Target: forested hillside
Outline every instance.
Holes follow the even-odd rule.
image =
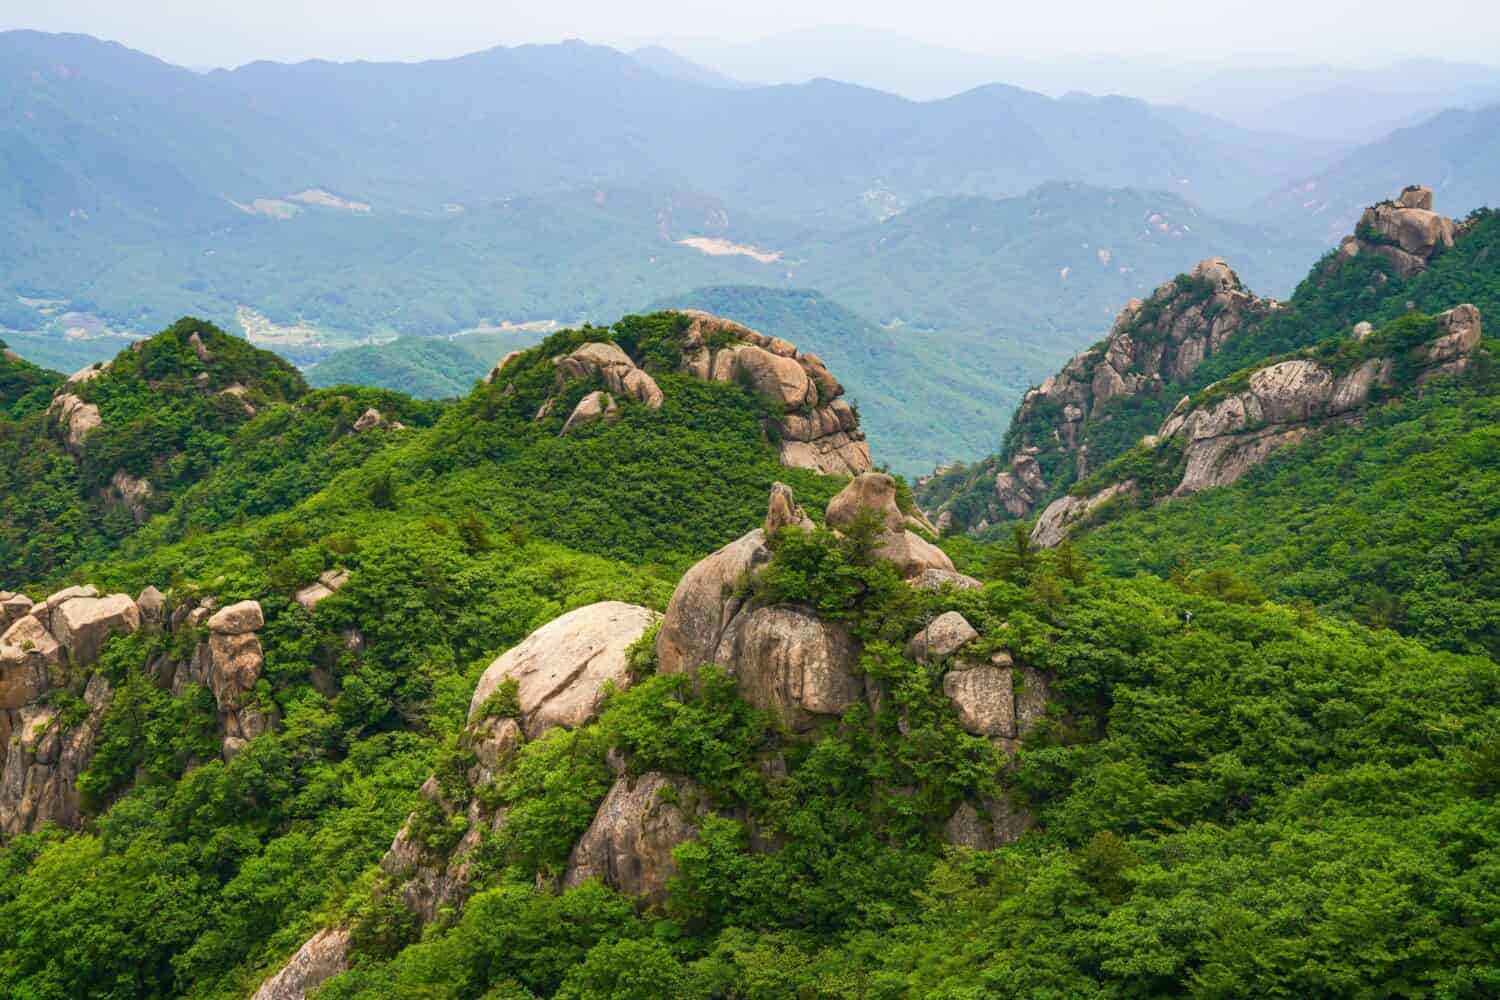
[[[903,483],[869,469],[860,426],[907,390],[894,363],[856,414],[839,380],[877,333],[817,296],[712,288],[697,301],[755,319],[761,333],[701,314],[665,312],[551,334],[445,404],[376,389],[309,389],[293,368],[202,322],[186,320],[68,381],[8,356],[0,369],[0,440],[7,449],[0,598],[0,993],[25,998],[248,997],[628,998],[1368,995],[1483,997],[1498,991],[1500,678],[1494,659],[1493,362],[1478,348],[1461,371],[1379,399],[1362,420],[1285,450],[1229,487],[1132,514],[1054,549],[934,535]],[[1362,256],[1322,264],[1292,303],[1229,339],[1203,366],[1264,366],[1357,311],[1380,322],[1356,348],[1376,357],[1441,307],[1494,302],[1486,215],[1387,299]]]
[[[1409,307],[1435,314],[1467,301],[1492,316],[1499,307],[1494,259],[1500,226],[1494,213],[1481,209],[1455,227],[1450,244],[1414,241],[1415,256],[1387,237],[1360,247],[1351,242],[1319,259],[1289,301],[1274,303],[1250,297],[1224,260],[1210,269],[1221,288],[1205,281],[1203,267],[1162,286],[1146,300],[1126,305],[1108,338],[1079,355],[1055,377],[1030,393],[1008,428],[999,454],[982,462],[949,468],[918,487],[923,506],[934,515],[950,510],[954,527],[969,529],[1029,515],[1132,448],[1143,436],[1155,433],[1178,401],[1259,361],[1325,342],[1347,339],[1358,323],[1377,325],[1401,316]],[[1384,219],[1416,215],[1440,229],[1448,222],[1430,210],[1386,204]]]

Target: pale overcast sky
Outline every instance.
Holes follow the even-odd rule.
[[[1230,58],[1237,62],[1323,62],[1362,67],[1416,55],[1494,64],[1500,33],[1500,1],[1488,0],[1074,0],[1063,3],[1001,0],[762,0],[741,4],[676,0],[553,0],[525,3],[485,0],[0,0],[0,27],[81,32],[115,40],[186,66],[234,65],[255,59],[418,59],[447,56],[496,45],[579,37],[606,44],[627,45],[689,37],[741,40],[828,24],[859,25],[977,52],[1030,56],[1102,54],[1196,61]]]

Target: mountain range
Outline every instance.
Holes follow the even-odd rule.
[[[420,64],[261,63],[200,74],[86,36],[0,33],[0,220],[12,237],[0,246],[0,325],[14,350],[64,370],[109,357],[135,336],[186,314],[203,316],[307,366],[349,347],[371,347],[328,370],[426,395],[452,390],[464,356],[433,347],[377,362],[380,344],[402,337],[466,334],[466,344],[507,342],[578,322],[597,322],[722,285],[810,291],[908,342],[906,357],[935,379],[954,356],[974,359],[1006,401],[1103,332],[1120,303],[1209,254],[1225,254],[1258,293],[1288,295],[1307,258],[1349,229],[1363,204],[1416,176],[1431,177],[1447,208],[1458,213],[1494,198],[1493,111],[1452,111],[1351,152],[1348,140],[1251,129],[1185,106],[1070,93],[1058,98],[995,83],[924,102],[829,79],[753,87],[659,47],[626,53],[580,42],[493,50]],[[891,459],[902,470],[981,454],[974,442],[999,439],[1008,405],[960,390],[963,409],[988,413],[989,429],[951,425],[925,441],[892,442]],[[1485,86],[1477,68],[1406,66],[1415,91]],[[1221,80],[1226,109],[1245,107],[1258,76]],[[1337,85],[1342,76],[1312,70],[1274,92]],[[442,377],[412,377],[411,359],[422,354]],[[1368,78],[1388,87],[1396,72]]]

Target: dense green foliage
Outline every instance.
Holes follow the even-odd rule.
[[[111,685],[81,787],[84,829],[25,834],[0,845],[0,994],[23,1000],[245,998],[319,927],[349,929],[352,968],[325,984],[321,1000],[612,998],[1066,998],[1378,996],[1475,1000],[1500,993],[1500,614],[1496,378],[1487,354],[1463,376],[1386,399],[1353,425],[1284,452],[1230,488],[1124,517],[1077,544],[1039,552],[1021,524],[999,545],[961,536],[943,543],[982,590],[914,589],[878,556],[879,520],[772,534],[769,559],[720,596],[800,607],[859,641],[859,673],[875,693],[799,736],[741,698],[734,662],[660,675],[648,636],[630,651],[631,685],[607,692],[592,722],[521,741],[477,788],[467,718],[475,682],[491,659],[564,611],[609,598],[663,609],[683,568],[763,521],[769,483],[784,480],[818,520],[839,482],[775,464],[770,404],[742,387],[672,375],[686,322],[662,312],[555,334],[457,401],[427,404],[376,388],[308,391],[293,369],[201,323],[175,325],[76,389],[99,406],[104,429],[69,456],[41,411],[55,377],[15,368],[16,403],[0,419],[0,578],[33,584],[85,579],[108,591],[161,587],[172,601],[258,599],[265,670],[249,697],[275,725],[224,762],[213,695],[196,686],[163,688],[153,666],[203,638],[201,628],[112,639],[95,668]],[[673,851],[678,873],[663,904],[643,907],[594,881],[563,891],[555,882],[620,770],[663,773],[696,834]],[[1048,708],[1018,744],[969,735],[943,688],[949,671],[973,664],[909,658],[907,640],[950,609],[979,632],[964,656],[1012,655],[1022,694],[1045,678]],[[466,836],[469,797],[505,818],[475,834],[469,897],[421,928],[379,860],[408,815],[407,839],[440,860]],[[659,412],[622,399],[620,420],[559,434],[567,413],[596,382],[559,382],[553,356],[604,338],[654,373],[666,397]],[[944,847],[945,825],[963,805],[1030,818],[1029,832],[991,852]],[[95,485],[119,466],[151,478],[158,506],[143,526],[104,516]],[[1341,366],[1431,332],[1427,313],[1402,316],[1405,298],[1370,341],[1330,343],[1323,357]],[[1487,296],[1467,239],[1428,272],[1445,295]],[[292,595],[331,568],[350,571],[344,587],[308,612]],[[90,713],[74,687],[53,696],[54,724],[69,734]],[[486,725],[520,711],[514,683],[479,707]],[[387,423],[355,434],[353,421],[374,406]],[[1431,313],[1420,280],[1400,291]],[[219,393],[239,383],[255,414]],[[1267,353],[1307,348],[1266,337]],[[1161,458],[1122,450],[1122,464]]]
[[[1500,523],[1500,441],[1497,437],[1500,403],[1491,359],[1484,364],[1467,377],[1430,386],[1420,396],[1401,399],[1370,411],[1360,426],[1333,430],[1304,446],[1279,454],[1231,487],[1158,508],[1129,514],[1089,535],[1086,548],[1113,571],[1167,573],[1230,567],[1285,600],[1299,600],[1417,636],[1434,647],[1500,655],[1500,557],[1495,530]]]

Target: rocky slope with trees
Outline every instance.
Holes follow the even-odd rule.
[[[1023,530],[1000,542],[935,532],[903,481],[871,468],[841,416],[834,376],[788,342],[702,315],[660,313],[552,335],[449,404],[347,387],[310,392],[271,358],[189,320],[72,382],[2,359],[0,543],[0,688],[6,753],[0,788],[0,994],[41,998],[623,998],[1372,995],[1483,997],[1500,989],[1494,920],[1500,846],[1500,678],[1480,623],[1441,643],[1441,615],[1380,622],[1331,601],[1277,600],[1227,565],[1139,575],[1118,550],[1091,547],[1112,523],[1043,550]],[[1180,383],[1150,376],[1185,366],[1198,347],[1097,358],[1150,404],[1130,418],[1090,395],[1087,424],[1145,422],[1173,442],[1211,424],[1253,435],[1317,415],[1327,425],[1234,481],[1124,518],[1180,517],[1261,483],[1292,458],[1325,449],[1353,511],[1377,506],[1390,526],[1313,507],[1299,531],[1342,533],[1318,566],[1335,592],[1393,572],[1374,545],[1423,515],[1475,521],[1419,565],[1412,606],[1457,593],[1483,618],[1495,595],[1486,531],[1493,378],[1477,315],[1498,308],[1487,215],[1405,280],[1377,253],[1325,260],[1291,302],[1264,312],[1228,282],[1179,310],[1212,331],[1207,301],[1223,293],[1249,318],[1194,363],[1189,404],[1164,428]],[[1434,476],[1399,475],[1412,428],[1458,426]],[[119,470],[151,486],[139,521],[106,491]],[[1089,454],[1088,480],[1170,451]],[[1337,387],[1361,371],[1359,420],[1333,412]],[[1353,440],[1374,449],[1367,463],[1334,448]],[[1361,340],[1342,316],[1354,310],[1372,323]],[[1308,406],[1283,414],[1284,385]],[[1184,478],[1163,464],[1166,493]]]

